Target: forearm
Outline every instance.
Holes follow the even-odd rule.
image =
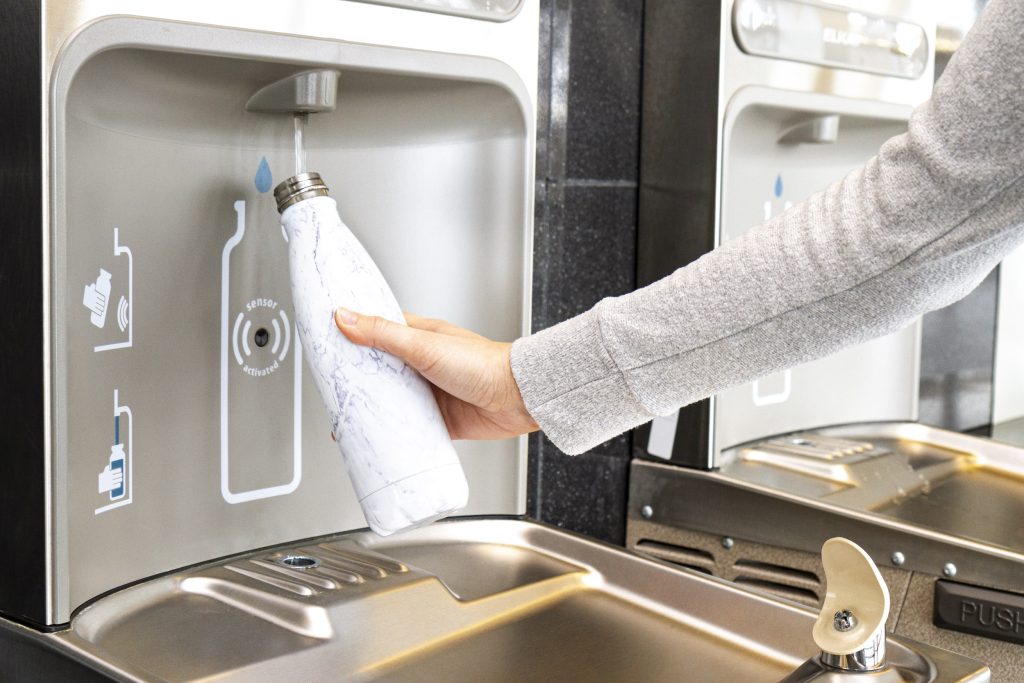
[[[964,295],[1020,240],[1024,125],[1019,88],[1024,79],[1021,51],[1015,42],[1024,28],[1024,11],[1018,2],[995,2],[938,84],[934,98],[915,112],[908,133],[890,140],[870,163],[776,218],[647,288],[600,304],[585,315],[515,344],[512,367],[530,413],[564,451],[579,452],[618,432],[723,389],[897,329],[916,316]]]

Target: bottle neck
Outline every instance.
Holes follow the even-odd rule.
[[[274,191],[278,212],[283,214],[286,209],[304,200],[320,196],[329,196],[329,189],[319,174],[315,172],[308,172],[295,175],[279,184]]]

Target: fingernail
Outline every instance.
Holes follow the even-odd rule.
[[[339,324],[352,325],[356,324],[358,320],[357,314],[345,308],[338,308],[335,313],[335,317]]]

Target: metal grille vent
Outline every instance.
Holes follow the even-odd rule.
[[[809,606],[820,606],[823,593],[823,581],[811,566],[804,568],[752,558],[750,554],[759,552],[766,547],[740,542],[736,542],[723,546],[720,539],[708,539],[704,548],[647,539],[641,539],[632,546],[634,550],[673,564],[735,582],[741,585]],[[771,552],[770,559],[777,560],[779,552]]]
[[[635,546],[636,550],[662,560],[710,575],[715,575],[716,560],[711,553],[701,549],[676,545],[645,539],[638,542]]]
[[[732,566],[733,582],[761,590],[810,606],[819,606],[822,586],[821,579],[813,572],[793,567],[744,558],[736,560]]]

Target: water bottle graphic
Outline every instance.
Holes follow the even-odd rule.
[[[132,411],[130,407],[119,402],[119,392],[116,388],[113,393],[114,417],[114,438],[107,461],[97,476],[97,493],[105,495],[112,502],[95,509],[95,514],[99,515],[133,503],[132,479],[133,475],[133,454],[134,448]]]
[[[221,377],[220,436],[221,495],[226,502],[235,504],[286,495],[299,488],[302,470],[302,351],[295,334],[287,261],[287,249],[273,200],[266,194],[272,181],[270,160],[248,156],[241,160],[237,173],[245,182],[224,198],[224,219],[233,218],[221,255],[221,338],[220,343]],[[253,179],[252,168],[258,169]]]
[[[124,496],[125,492],[124,478],[123,476],[125,464],[125,454],[123,444],[119,443],[112,446],[109,461],[109,467],[112,472],[121,472],[120,483],[110,491],[109,496],[111,500],[117,500]]]

